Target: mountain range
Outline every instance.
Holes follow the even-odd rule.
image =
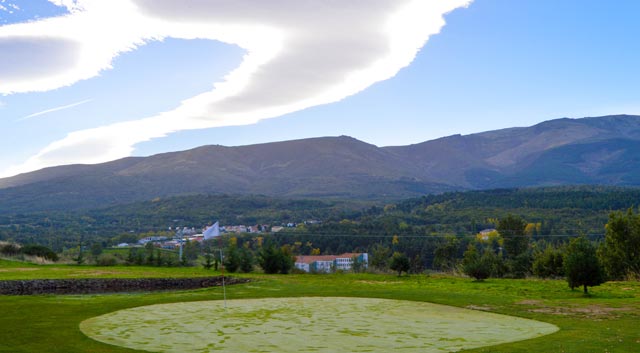
[[[347,136],[316,138],[234,147],[208,145],[185,151],[159,154],[148,157],[131,157],[95,165],[74,165],[53,167],[0,180],[0,213],[42,210],[68,210],[99,207],[169,196],[191,194],[256,194],[291,197],[378,199],[396,199],[446,191],[538,186],[590,184],[626,186],[640,186],[640,116],[616,115],[577,119],[566,118],[547,121],[530,127],[517,127],[466,135],[455,135],[406,146],[378,147]]]

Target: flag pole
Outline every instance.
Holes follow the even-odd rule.
[[[224,305],[225,311],[227,308],[226,295],[226,291],[224,273],[223,248],[222,250],[222,238],[223,237],[219,236],[219,240],[220,246],[219,250],[220,252],[220,259],[221,271],[222,279],[223,295]]]

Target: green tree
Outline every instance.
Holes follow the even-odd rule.
[[[285,245],[279,249],[280,272],[282,274],[288,274],[294,266],[295,262],[295,257],[290,246],[289,245]]]
[[[373,267],[381,270],[385,270],[388,266],[389,259],[391,255],[391,249],[381,244],[376,244],[372,247],[371,254],[371,258],[370,262]]]
[[[634,213],[633,209],[628,209],[627,213],[617,212],[611,213],[606,227],[605,240],[599,250],[599,254],[608,276],[613,279],[623,279],[627,276],[640,279],[640,215]]]
[[[504,218],[500,219],[497,229],[498,232],[503,239],[503,246],[507,260],[507,265],[512,276],[518,278],[524,278],[529,271],[531,264],[531,259],[529,253],[530,237],[525,231],[527,224],[522,218],[513,215],[509,215]]]
[[[605,282],[604,270],[598,259],[595,248],[590,241],[583,237],[572,239],[567,248],[564,259],[564,269],[570,289],[573,289],[583,285],[585,295],[588,294],[587,286],[597,286]]]
[[[96,258],[103,252],[103,247],[101,243],[100,242],[96,242],[94,243],[93,243],[90,250],[92,255]]]
[[[514,258],[528,249],[529,243],[529,237],[525,235],[525,230],[527,223],[522,218],[510,214],[504,218],[500,219],[497,229],[498,232],[503,239],[503,245],[507,258]]]
[[[240,268],[241,272],[245,273],[249,273],[253,271],[254,261],[254,257],[252,251],[245,247],[240,248]]]
[[[84,244],[84,235],[81,235],[81,236],[78,243],[78,253],[74,260],[79,265],[83,264],[85,260],[84,255],[83,242]]]
[[[464,254],[462,262],[462,271],[469,276],[474,278],[478,281],[482,281],[485,279],[490,277],[495,266],[496,256],[490,249],[485,249],[481,255],[476,245],[472,243],[468,245],[467,249]]]
[[[408,257],[404,254],[399,252],[395,252],[391,258],[389,268],[394,271],[398,272],[398,276],[401,276],[402,272],[408,273],[410,266],[410,261]]]
[[[204,256],[204,262],[202,265],[206,270],[210,270],[214,265],[214,257],[210,252],[206,252]]]
[[[201,250],[201,244],[195,241],[188,241],[183,244],[183,261],[185,265],[193,265],[194,261],[197,260],[199,254]]]
[[[435,248],[434,253],[434,257],[433,264],[434,268],[438,269],[442,271],[450,271],[454,269],[456,265],[457,261],[456,255],[457,256],[460,245],[460,241],[455,237],[449,236]]]
[[[363,260],[358,256],[354,255],[352,258],[352,271],[355,273],[359,273],[364,271],[365,269],[365,265]]]
[[[533,274],[542,278],[552,278],[564,276],[563,257],[563,250],[556,248],[550,244],[548,244],[543,251],[539,251],[534,254],[533,268]]]
[[[241,259],[237,247],[232,245],[227,248],[224,255],[224,259],[223,263],[225,268],[228,272],[233,273],[237,272],[239,268],[241,263]]]
[[[283,248],[279,248],[274,244],[271,243],[261,248],[258,258],[258,262],[265,273],[270,274],[281,273],[285,274],[289,272],[293,266],[294,263],[293,256]]]

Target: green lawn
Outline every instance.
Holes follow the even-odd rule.
[[[571,291],[563,281],[491,279],[484,282],[474,282],[465,278],[441,276],[424,276],[398,277],[391,275],[353,274],[333,275],[280,275],[272,276],[252,274],[253,282],[226,288],[229,299],[300,297],[362,297],[396,299],[429,302],[516,316],[550,323],[561,328],[558,332],[530,340],[477,349],[468,352],[640,352],[640,282],[611,282],[592,289],[593,297],[583,297],[581,291]],[[97,295],[35,296],[0,296],[0,352],[131,352],[135,351],[94,341],[81,333],[79,326],[82,321],[118,310],[147,305],[222,299],[222,288],[185,291]],[[181,277],[214,274],[197,268],[169,268],[119,267],[35,266],[8,264],[3,261],[0,265],[0,279],[36,278],[129,277]]]

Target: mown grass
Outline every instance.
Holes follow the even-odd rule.
[[[530,340],[468,351],[470,352],[640,352],[640,282],[610,282],[592,289],[592,297],[584,297],[580,291],[571,291],[563,280],[523,280],[493,279],[482,282],[474,282],[466,278],[416,275],[409,277],[367,274],[305,275],[268,275],[251,274],[252,283],[227,287],[228,299],[247,298],[318,296],[368,297],[423,301],[465,307],[545,321],[560,327],[560,332]],[[120,309],[153,304],[223,299],[221,287],[199,290],[164,292],[97,295],[33,296],[0,296],[0,352],[134,352],[128,349],[103,344],[88,338],[81,333],[78,326],[83,320]],[[218,274],[195,268],[163,268],[125,267],[103,268],[67,266],[36,266],[38,270],[16,270],[32,266],[5,267],[5,262],[0,262],[0,279],[47,278],[54,275],[59,278],[104,277],[182,277]]]

